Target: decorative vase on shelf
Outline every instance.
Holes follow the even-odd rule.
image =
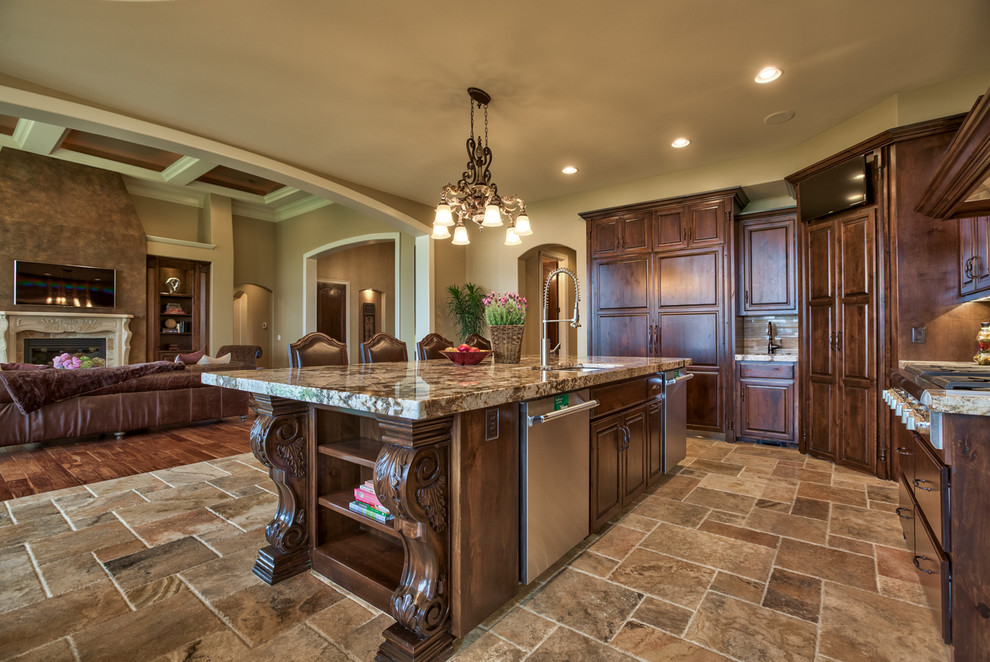
[[[974,360],[977,364],[984,365],[990,365],[990,322],[983,322],[977,337],[979,352],[974,356]]]
[[[491,339],[494,358],[494,362],[512,364],[519,363],[520,359],[524,325],[490,325]]]

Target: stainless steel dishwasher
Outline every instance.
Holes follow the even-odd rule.
[[[590,471],[589,423],[591,410],[598,404],[585,389],[542,399],[521,403],[520,422],[521,456],[521,490],[520,573],[522,582],[527,585],[589,534]]]
[[[663,377],[663,445],[664,449],[663,460],[663,473],[667,474],[682,460],[686,457],[686,401],[687,381],[693,378],[694,374],[680,374],[679,370],[661,373]]]

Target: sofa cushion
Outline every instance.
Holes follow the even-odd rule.
[[[187,365],[193,365],[200,361],[204,356],[204,352],[202,350],[186,354],[177,354],[174,360],[175,363],[183,363]]]
[[[213,358],[206,355],[202,356],[196,363],[200,365],[223,364],[229,364],[231,361],[231,354],[229,353],[219,357]]]
[[[24,363],[11,362],[13,363],[0,363],[0,371],[15,371],[19,370],[26,371],[46,369],[50,368],[53,366]]]

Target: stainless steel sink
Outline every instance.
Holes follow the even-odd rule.
[[[580,364],[579,362],[574,364],[555,364],[536,366],[532,367],[533,370],[552,371],[591,371],[611,369],[622,367],[621,364],[591,363]]]

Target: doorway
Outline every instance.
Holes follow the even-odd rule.
[[[257,362],[257,366],[265,368],[272,366],[271,358],[273,351],[271,332],[271,322],[273,314],[273,300],[271,290],[257,285],[243,284],[235,287],[233,303],[233,343],[243,345],[259,345],[262,349],[262,355]]]
[[[348,317],[349,287],[349,282],[319,279],[317,283],[317,292],[316,296],[317,308],[317,324],[316,331],[323,333],[344,344],[348,342],[347,330],[349,321]]]

